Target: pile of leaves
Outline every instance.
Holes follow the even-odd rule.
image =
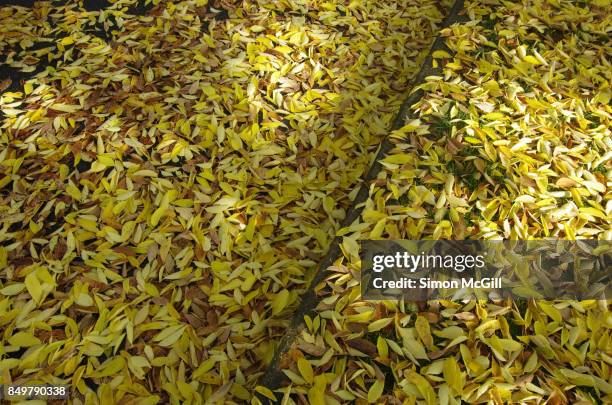
[[[610,1],[518,1],[477,0],[465,2],[469,20],[441,32],[450,50],[433,52],[434,63],[443,67],[443,76],[430,76],[421,87],[426,95],[414,106],[405,126],[392,134],[394,149],[380,162],[384,168],[369,187],[369,197],[358,221],[341,230],[343,257],[327,270],[325,280],[315,288],[320,298],[316,317],[305,317],[305,326],[280,364],[290,383],[279,391],[287,403],[329,404],[351,402],[443,404],[478,403],[535,403],[574,404],[608,403],[612,401],[612,315],[608,301],[544,301],[522,300],[453,302],[443,300],[418,303],[396,302],[367,302],[360,299],[358,241],[364,239],[533,239],[546,238],[611,240],[612,204],[611,78]]]
[[[398,109],[449,5],[430,0],[406,1],[208,1],[204,0],[144,2],[119,0],[97,11],[80,2],[37,2],[32,8],[0,7],[0,39],[3,78],[0,103],[0,383],[63,383],[71,385],[75,403],[148,403],[210,400],[228,403],[248,401],[319,261],[337,232],[360,182]]]

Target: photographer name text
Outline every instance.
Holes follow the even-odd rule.
[[[463,288],[486,289],[502,289],[502,278],[483,278],[481,279],[467,278],[444,280],[434,280],[430,278],[410,278],[404,277],[397,280],[385,280],[381,278],[373,278],[372,283],[373,287],[379,289],[415,289],[419,288],[438,289],[454,289]]]

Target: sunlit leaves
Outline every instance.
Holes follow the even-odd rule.
[[[594,30],[603,30],[606,13],[591,2],[557,2],[523,3],[466,1],[472,23],[456,24],[443,32],[449,49],[435,49],[432,55],[440,71],[427,74],[423,97],[412,106],[405,127],[391,134],[393,149],[379,160],[382,170],[368,186],[369,196],[358,219],[340,231],[342,259],[335,262],[316,291],[322,299],[317,308],[324,325],[306,322],[309,330],[298,336],[296,347],[323,341],[337,354],[328,366],[343,373],[340,388],[368,400],[384,401],[387,395],[395,399],[428,403],[555,401],[562,403],[609,400],[608,366],[602,368],[596,348],[607,347],[607,330],[601,322],[610,313],[606,300],[599,303],[526,301],[379,303],[360,300],[359,261],[353,244],[361,239],[475,239],[588,238],[609,239],[610,196],[606,188],[610,175],[609,90],[599,91],[610,79],[602,72],[607,64],[594,55],[606,54],[608,46],[594,32],[583,32],[577,27],[587,24]],[[378,396],[382,376],[394,378]],[[552,15],[565,17],[569,26],[562,28]],[[583,22],[571,19],[579,9]]]

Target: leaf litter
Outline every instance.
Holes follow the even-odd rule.
[[[3,383],[65,383],[73,386],[73,403],[245,402],[255,393],[271,394],[256,384],[318,263],[337,231],[364,174],[434,36],[446,10],[433,1],[396,2],[292,1],[153,1],[146,15],[130,13],[144,2],[120,0],[99,11],[86,9],[81,2],[37,2],[33,8],[0,7],[0,47],[6,57],[1,63],[33,76],[0,94],[0,200],[0,323],[4,332],[0,360]],[[300,361],[296,375],[311,385],[307,395],[320,400],[331,383],[318,369],[332,359],[334,349],[314,340],[307,349],[324,357],[317,363]],[[377,398],[384,385],[376,383],[367,396]]]
[[[479,403],[541,403],[572,404],[609,403],[612,399],[612,381],[610,377],[610,306],[606,300],[568,301],[488,301],[368,302],[360,299],[358,240],[367,239],[611,239],[611,199],[610,86],[609,1],[577,2],[560,0],[511,2],[486,0],[465,2],[470,21],[456,24],[441,32],[450,51],[433,51],[434,66],[442,66],[442,76],[429,76],[421,86],[425,94],[413,107],[404,127],[391,134],[395,146],[380,162],[382,170],[369,187],[369,196],[357,221],[340,231],[342,255],[326,272],[325,279],[314,288],[319,298],[315,316],[306,315],[296,340],[279,363],[289,383],[278,390],[287,404],[381,403],[440,404]],[[312,363],[310,372],[302,358]],[[324,382],[311,383],[318,377]]]

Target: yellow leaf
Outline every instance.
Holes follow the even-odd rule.
[[[71,37],[64,37],[60,42],[63,46],[69,45],[74,43],[74,39]]]
[[[122,357],[115,357],[100,366],[99,370],[94,373],[97,378],[104,377],[112,376],[116,374],[124,368],[125,364],[125,359]]]
[[[169,208],[169,204],[167,201],[164,205],[163,201],[162,203],[153,213],[150,218],[150,224],[153,226],[157,226],[160,220],[164,215],[168,209]]]
[[[308,395],[309,403],[313,405],[326,405],[325,396],[326,384],[325,380],[323,376],[317,376],[315,379],[314,386],[308,390]]]
[[[529,63],[535,65],[539,65],[543,63],[535,57],[530,55],[528,55],[524,57],[524,60]]]
[[[11,176],[6,176],[1,179],[0,180],[0,189],[2,188],[11,182],[12,180]]]
[[[372,385],[368,391],[368,395],[367,398],[369,403],[374,403],[379,399],[383,392],[384,386],[384,382],[383,380],[379,380],[377,379]]]
[[[256,391],[268,398],[274,401],[278,400],[277,399],[273,392],[269,389],[263,386],[257,386],[255,387],[255,391]]]
[[[493,121],[496,120],[501,120],[505,118],[505,115],[502,113],[496,112],[492,112],[485,115],[484,116],[485,119]]]
[[[231,393],[240,399],[247,401],[251,398],[251,393],[245,388],[241,385],[236,383],[235,382],[230,390]]]
[[[76,201],[80,201],[82,196],[80,191],[74,184],[70,183],[69,184],[66,188],[66,191],[70,197],[71,197]]]
[[[556,322],[562,322],[563,320],[562,316],[559,310],[551,304],[543,301],[539,302],[538,301],[538,305],[542,310],[543,312]]]
[[[108,154],[99,154],[97,158],[98,162],[106,167],[109,167],[114,166],[114,161],[113,157]]]
[[[7,286],[1,289],[0,290],[0,295],[5,296],[11,296],[16,295],[22,292],[25,286],[24,283],[16,283]]]
[[[378,336],[377,341],[377,350],[380,357],[380,358],[384,359],[388,357],[388,345],[386,341],[386,339],[381,336]]]
[[[349,237],[343,237],[342,248],[342,249],[347,257],[359,257],[359,246],[358,244],[353,238]]]
[[[384,231],[386,223],[386,218],[383,218],[378,221],[370,233],[369,238],[372,239],[380,238],[382,235]]]
[[[155,171],[147,169],[142,169],[144,170],[139,170],[133,173],[133,176],[152,177],[158,177],[158,175]]]
[[[287,306],[289,297],[289,291],[286,289],[282,289],[279,293],[275,295],[271,302],[272,312],[275,315],[279,313]]]
[[[70,105],[59,103],[57,104],[53,104],[48,108],[55,110],[70,113],[78,111],[81,107],[78,105]]]
[[[195,379],[203,375],[212,369],[216,363],[216,360],[213,358],[209,358],[200,364],[200,366],[192,373],[192,377]]]
[[[421,340],[426,347],[430,347],[433,346],[433,338],[431,334],[429,322],[426,318],[422,316],[418,316],[415,323],[415,327],[418,335]]]
[[[381,162],[385,163],[396,164],[403,164],[408,163],[414,160],[414,159],[413,155],[409,154],[394,154],[396,155],[391,155],[382,160]]]
[[[5,247],[1,246],[0,247],[0,268],[2,268],[6,266],[8,261],[8,253]]]
[[[8,340],[11,345],[21,347],[28,347],[39,344],[41,343],[40,339],[34,336],[30,333],[24,332],[18,332],[11,336]]]
[[[159,341],[160,346],[168,347],[175,343],[182,335],[187,325],[176,325],[162,330],[159,334],[154,337],[153,341]]]
[[[444,360],[443,371],[444,379],[455,393],[455,394],[459,395],[462,393],[464,382],[462,374],[460,369],[457,363],[457,360],[453,357],[449,357]]]
[[[304,379],[304,380],[310,384],[312,384],[314,380],[314,373],[311,365],[309,361],[302,357],[298,359],[297,364],[300,373]]]
[[[432,57],[435,58],[451,58],[452,56],[447,52],[443,50],[437,50],[432,53]]]
[[[382,329],[390,324],[393,320],[393,318],[383,318],[385,319],[380,319],[373,322],[368,325],[368,331],[370,332],[374,332],[379,330]]]
[[[435,405],[437,402],[437,397],[431,385],[427,379],[416,372],[412,370],[407,370],[407,376],[408,381],[415,385],[428,405]]]
[[[404,343],[404,347],[409,353],[413,355],[415,359],[421,359],[425,360],[429,358],[425,349],[421,342],[417,340],[411,340],[405,339],[403,343]]]
[[[28,274],[25,278],[25,286],[29,293],[36,302],[40,304],[42,300],[43,294],[43,290],[41,285],[39,281],[34,272]]]
[[[500,30],[498,33],[498,35],[506,38],[512,38],[517,35],[516,34],[516,33],[510,30],[504,29],[505,30]]]
[[[80,217],[77,220],[77,224],[83,228],[84,229],[88,231],[97,233],[98,232],[97,223],[96,221],[88,218]]]
[[[523,369],[525,373],[530,373],[536,370],[538,366],[538,357],[536,352],[533,352],[531,356],[528,359]]]

